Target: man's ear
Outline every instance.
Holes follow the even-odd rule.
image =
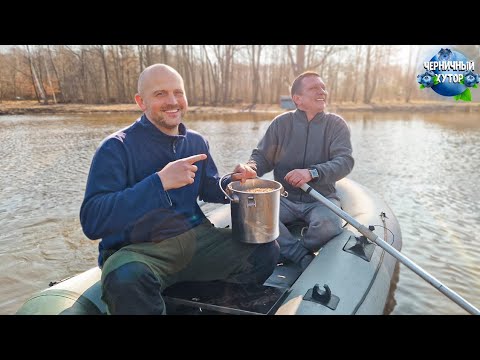
[[[295,95],[292,96],[292,99],[297,106],[298,106],[300,100],[300,96],[295,94]]]
[[[146,107],[142,98],[139,93],[135,95],[135,100],[138,106],[140,107],[142,111],[145,111],[146,109]]]

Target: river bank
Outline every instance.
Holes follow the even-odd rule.
[[[50,103],[46,105],[40,104],[36,101],[4,101],[0,103],[0,115],[50,114],[93,113],[102,113],[125,112],[140,113],[140,110],[136,104],[55,104]],[[388,112],[392,111],[397,112],[476,112],[480,111],[480,104],[476,102],[475,103],[455,102],[446,99],[444,102],[421,102],[399,103],[358,104],[352,103],[328,104],[328,110],[332,112]],[[286,111],[277,104],[258,104],[254,106],[247,104],[243,104],[230,107],[206,106],[189,106],[189,112],[209,114],[236,113],[267,113],[271,114],[280,113]]]

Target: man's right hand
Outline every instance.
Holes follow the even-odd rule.
[[[251,166],[244,164],[237,164],[233,171],[231,178],[232,181],[236,181],[240,180],[243,184],[246,180],[246,179],[255,178],[257,175],[256,171]]]
[[[185,158],[174,161],[169,163],[161,170],[157,173],[161,180],[163,187],[165,191],[182,187],[194,183],[195,173],[199,168],[193,163],[203,160],[207,158],[207,154],[198,154]]]

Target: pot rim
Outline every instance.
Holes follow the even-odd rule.
[[[254,180],[259,180],[274,183],[271,185],[276,185],[277,187],[278,188],[269,191],[259,192],[251,193],[253,192],[238,190],[233,188],[233,184],[237,184],[241,183],[240,181],[236,181],[230,182],[227,186],[228,189],[233,192],[245,194],[256,195],[273,193],[277,191],[282,191],[284,187],[281,183],[275,180],[256,178],[254,179],[248,179],[245,181]]]

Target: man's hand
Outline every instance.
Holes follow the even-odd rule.
[[[257,175],[256,171],[251,167],[249,165],[243,164],[238,164],[234,169],[231,178],[232,181],[236,181],[240,180],[242,184],[243,183],[244,183],[246,179],[255,178]]]
[[[312,180],[311,174],[310,173],[308,169],[295,169],[287,173],[284,179],[291,185],[295,187],[300,187],[304,184]]]
[[[193,163],[203,160],[207,158],[207,154],[198,154],[185,158],[174,161],[169,163],[161,170],[157,173],[161,180],[163,187],[165,191],[182,187],[194,183],[195,173],[199,168]]]

